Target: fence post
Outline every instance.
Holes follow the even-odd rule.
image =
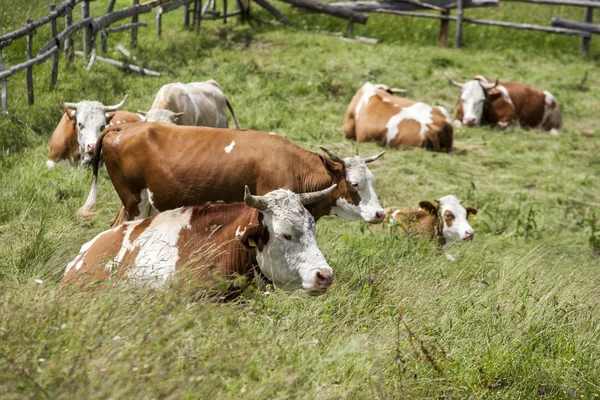
[[[463,6],[463,0],[457,0],[457,15],[456,24],[455,47],[459,49],[462,45],[462,27],[464,11]]]
[[[64,53],[66,66],[68,66],[72,63],[74,56],[72,45],[72,40],[71,36],[66,36],[64,43]],[[67,13],[66,12],[65,19],[65,28],[68,28],[72,23],[72,9],[71,7]]]
[[[583,37],[582,40],[582,56],[584,57],[588,57],[589,55],[590,48],[591,44],[592,36],[591,34],[587,37]],[[585,8],[584,17],[584,22],[589,23],[593,23],[593,8],[591,7],[587,7]]]
[[[189,28],[189,4],[186,3],[183,8],[184,10],[184,16],[183,23],[185,28]]]
[[[91,38],[92,34],[90,25],[83,28],[83,51],[85,58],[89,57],[91,46]],[[89,0],[83,0],[82,7],[82,19],[85,19],[89,17]]]
[[[2,107],[4,111],[7,111],[7,84],[6,79],[2,79]],[[4,71],[4,67],[2,55],[2,50],[0,47],[0,72]]]
[[[162,7],[160,6],[159,5],[156,9],[156,22],[157,36],[160,37],[162,32]]]
[[[226,24],[227,22],[227,11],[228,13],[227,6],[227,0],[223,0],[223,23]],[[216,3],[216,0],[215,1]]]
[[[443,48],[447,47],[448,38],[449,32],[449,20],[447,19],[442,19],[441,18],[440,23],[440,24],[439,47],[443,47]],[[444,10],[446,11],[441,11],[441,15],[444,16],[450,16],[450,10]]]
[[[34,102],[34,98],[33,77],[33,65],[29,65],[26,70],[26,77],[28,100],[28,104],[33,106]],[[33,31],[27,34],[27,57],[30,61],[33,57],[32,45],[33,35],[36,33]],[[28,19],[27,22],[28,25],[34,21],[32,19]]]
[[[107,14],[112,12],[114,8],[116,1],[117,0],[110,0],[107,10]]]
[[[130,45],[132,49],[137,47],[137,27],[134,26],[131,31],[131,41]],[[134,24],[138,22],[138,18],[137,9],[136,12],[132,17],[131,22]],[[137,6],[139,4],[139,0],[133,0],[133,6]]]
[[[52,65],[51,80],[50,89],[54,89],[56,85],[58,76],[59,56],[59,51],[56,51],[52,57]],[[51,23],[51,36],[54,38],[57,34],[57,20],[52,18]],[[54,11],[56,7],[53,3],[50,6],[50,12]]]
[[[201,21],[202,17],[202,0],[195,0],[194,11],[194,17],[196,33],[200,32]]]

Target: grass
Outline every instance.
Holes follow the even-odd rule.
[[[49,65],[35,68],[36,106],[27,107],[23,73],[9,79],[9,114],[0,118],[0,398],[167,398],[536,398],[594,398],[600,395],[600,306],[597,246],[600,187],[598,155],[600,151],[598,41],[594,40],[590,61],[579,59],[579,39],[471,26],[465,29],[465,50],[438,49],[436,22],[373,15],[365,27],[356,27],[356,34],[384,38],[377,46],[344,42],[335,37],[311,33],[303,28],[343,31],[343,23],[324,16],[299,14],[282,6],[297,27],[284,29],[257,22],[253,25],[203,23],[201,36],[182,30],[180,12],[165,16],[163,39],[156,40],[150,16],[135,53],[146,67],[164,72],[161,78],[142,78],[97,63],[89,73],[80,58],[72,70],[61,69],[57,89],[49,91]],[[67,262],[85,242],[104,229],[119,205],[107,175],[101,173],[99,207],[105,211],[87,225],[75,220],[74,211],[84,203],[91,180],[90,170],[45,169],[48,138],[60,117],[59,98],[74,101],[86,98],[115,104],[128,92],[127,110],[147,109],[160,85],[168,82],[216,79],[228,94],[243,127],[274,131],[315,152],[322,143],[338,153],[369,155],[379,151],[379,146],[345,141],[341,132],[342,115],[355,90],[366,80],[407,88],[411,97],[453,109],[457,93],[443,78],[445,70],[462,80],[477,73],[526,82],[553,92],[561,105],[566,128],[559,138],[517,128],[501,132],[482,127],[455,131],[457,154],[388,150],[384,158],[372,164],[382,205],[413,205],[451,193],[479,209],[475,241],[452,250],[458,262],[450,263],[433,243],[392,235],[374,226],[327,217],[318,223],[318,241],[337,278],[328,295],[317,298],[274,290],[269,296],[249,290],[239,301],[225,304],[192,300],[187,292],[174,288],[158,291],[134,289],[120,283],[90,294],[57,288]],[[491,10],[469,10],[466,15],[545,24],[551,16],[574,15],[582,10],[510,4]],[[48,2],[39,0],[28,7],[0,7],[0,27],[18,27],[24,15],[44,15]],[[22,48],[11,46],[4,56],[10,66],[23,58]],[[114,34],[109,44],[128,43],[127,34]],[[106,4],[92,2],[92,13],[99,14]]]

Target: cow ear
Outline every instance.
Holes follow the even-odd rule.
[[[502,96],[502,93],[498,90],[497,90],[494,89],[487,92],[487,98],[491,101],[493,101],[497,99]]]
[[[72,120],[74,120],[76,116],[76,110],[72,109],[64,108],[64,111],[68,118]]]
[[[473,207],[469,206],[465,207],[465,208],[467,212],[467,217],[469,217],[471,215],[476,215],[478,210]]]
[[[113,112],[106,112],[105,115],[106,120],[106,124],[109,124],[112,119],[115,115],[117,113]]]
[[[320,158],[327,171],[331,173],[335,176],[337,176],[341,174],[344,167],[341,164],[334,161],[327,157],[325,157],[321,155],[319,155]]]
[[[260,251],[262,251],[264,246],[262,239],[263,233],[264,233],[264,229],[262,224],[256,225],[253,224],[246,227],[246,229],[241,239],[242,244],[249,249],[257,248]]]
[[[431,202],[427,201],[421,201],[419,204],[419,205],[422,209],[426,211],[430,214],[437,214],[439,209],[438,206],[432,204]]]

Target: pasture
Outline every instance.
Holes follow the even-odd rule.
[[[580,39],[466,26],[463,50],[436,48],[438,22],[371,15],[368,25],[354,28],[357,34],[385,39],[377,45],[353,43],[305,29],[341,31],[345,25],[326,16],[306,15],[281,7],[298,28],[282,28],[255,21],[254,25],[203,23],[200,36],[182,29],[180,12],[166,15],[162,39],[156,38],[152,19],[140,33],[136,55],[147,68],[164,72],[161,78],[140,77],[97,63],[89,72],[80,58],[72,71],[61,70],[56,91],[49,92],[50,66],[35,69],[36,105],[27,107],[24,73],[10,79],[10,114],[0,116],[0,399],[45,398],[59,399],[302,398],[538,398],[594,398],[600,396],[600,232],[600,40],[593,40],[591,61],[579,59]],[[106,172],[101,170],[98,208],[105,211],[86,224],[73,216],[85,200],[92,180],[90,169],[45,168],[49,137],[62,114],[58,101],[100,100],[106,104],[117,103],[128,93],[127,110],[147,109],[161,84],[216,79],[230,99],[242,128],[274,131],[312,151],[323,144],[342,156],[376,154],[380,146],[345,141],[341,129],[343,114],[355,91],[366,81],[408,89],[407,97],[454,109],[458,92],[443,77],[446,71],[463,81],[477,74],[524,82],[552,92],[561,106],[565,128],[559,137],[517,127],[500,132],[486,127],[455,130],[455,154],[388,149],[383,158],[371,164],[381,205],[417,206],[418,202],[452,194],[478,209],[474,241],[450,250],[458,262],[450,263],[435,243],[391,234],[377,226],[327,216],[317,223],[317,242],[335,273],[335,282],[325,296],[315,298],[270,288],[268,295],[251,289],[235,302],[221,303],[200,300],[182,286],[150,291],[116,283],[91,293],[57,287],[66,264],[90,238],[106,229],[119,204]],[[546,24],[551,16],[578,16],[582,10],[508,3],[496,9],[467,11],[467,15],[503,18]],[[46,13],[48,0],[36,0],[8,8],[8,0],[0,0],[0,26],[5,32]],[[21,60],[25,45],[17,44],[4,57],[8,64]],[[109,45],[128,44],[128,34],[114,34]],[[92,15],[106,9],[100,1],[92,3]],[[254,15],[267,19],[257,8]],[[130,4],[119,0],[117,8]]]

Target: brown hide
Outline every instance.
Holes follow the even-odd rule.
[[[385,223],[390,225],[392,217],[395,223],[401,226],[402,230],[408,234],[415,234],[422,238],[435,238],[436,235],[441,236],[441,231],[438,226],[438,215],[437,210],[418,208],[420,209],[405,207],[390,207],[385,208],[386,216]]]
[[[51,137],[49,151],[47,159],[56,162],[67,160],[71,163],[74,157],[78,155],[79,152],[78,137],[75,120],[71,118],[69,113],[65,112]]]
[[[346,182],[344,166],[318,154],[304,149],[277,135],[272,135],[266,132],[205,127],[190,127],[159,123],[138,123],[111,127],[104,131],[101,150],[108,173],[130,219],[139,214],[138,206],[142,189],[149,189],[152,194],[152,204],[157,210],[162,211],[184,206],[203,204],[209,201],[222,201],[229,203],[243,200],[244,185],[248,185],[252,193],[260,195],[282,188],[301,193],[326,189],[335,183],[339,184],[327,199],[306,207],[316,219],[329,213],[337,198],[344,198],[350,203],[357,205],[360,201],[357,191]],[[232,149],[227,154],[226,148]]]
[[[356,108],[363,95],[363,87],[355,95],[347,108],[344,118],[343,131],[346,138],[362,142],[374,141],[386,146],[388,130],[387,125],[391,117],[401,112],[403,108],[412,106],[418,102],[395,96],[381,89],[375,89],[375,93],[361,109],[357,121]],[[432,107],[432,117],[433,123],[429,124],[423,136],[420,134],[421,126],[418,121],[410,119],[401,121],[398,126],[398,132],[394,139],[388,145],[392,147],[421,147],[436,151],[448,152],[452,150],[453,134],[453,128],[444,115],[437,107]]]
[[[118,110],[119,111],[111,112],[107,113],[107,121],[110,121],[109,126],[125,123],[136,122],[141,122],[142,118],[137,114],[126,111]]]
[[[201,283],[208,283],[213,286],[225,279],[229,279],[239,276],[253,277],[253,261],[255,248],[250,248],[248,242],[250,238],[260,247],[268,241],[268,234],[262,224],[262,217],[256,209],[246,206],[243,202],[233,204],[208,204],[203,206],[192,207],[190,222],[190,228],[179,231],[177,245],[179,257],[175,267],[178,273],[183,273],[187,284],[191,280]],[[108,280],[112,277],[124,278],[134,267],[139,248],[127,250],[121,262],[110,270],[106,268],[107,262],[115,258],[122,247],[126,230],[133,223],[135,226],[127,241],[132,244],[150,225],[156,217],[150,217],[144,220],[131,222],[104,232],[97,237],[89,249],[75,257],[75,264],[63,278],[60,284],[87,287],[95,283]],[[238,229],[246,233],[241,237],[235,235]],[[78,270],[75,267],[82,259],[83,263]],[[229,292],[234,288],[230,285]]]

